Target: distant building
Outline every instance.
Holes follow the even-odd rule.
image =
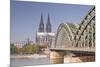
[[[16,42],[12,44],[14,44],[14,46],[16,46],[17,48],[21,48],[25,45],[24,44],[20,42]]]
[[[20,42],[16,42],[12,43],[15,44],[13,45],[19,48],[21,48],[25,45],[27,44],[32,45],[34,45],[34,42],[32,41],[26,42],[28,41],[18,41]]]
[[[41,17],[39,26],[38,31],[37,33],[36,31],[36,43],[40,45],[43,45],[49,47],[51,46],[53,38],[55,37],[55,33],[52,32],[52,27],[50,21],[50,17],[48,13],[48,17],[46,27],[44,27],[43,18],[42,14]]]

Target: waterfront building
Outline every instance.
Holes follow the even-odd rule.
[[[11,44],[15,44],[13,45],[19,48],[23,48],[22,47],[27,44],[32,45],[36,44],[32,41],[27,41],[29,42],[25,41],[17,41],[19,42],[15,42]]]

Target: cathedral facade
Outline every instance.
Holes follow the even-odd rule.
[[[55,36],[55,33],[52,32],[52,26],[50,22],[50,17],[48,13],[47,23],[45,25],[44,23],[42,14],[41,13],[40,23],[38,29],[38,31],[36,33],[36,43],[39,45],[45,46],[49,48],[50,47]]]

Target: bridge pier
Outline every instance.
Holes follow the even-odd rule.
[[[55,64],[69,63],[73,63],[86,62],[91,62],[95,61],[95,52],[91,52],[77,51],[70,51],[66,50],[68,51],[64,50],[51,49],[50,54],[50,63]]]
[[[64,63],[64,52],[58,51],[51,51],[50,54],[50,62],[53,64],[57,64]]]
[[[82,56],[84,57],[79,57],[81,61],[82,59],[82,62],[94,62],[95,60],[95,56]]]

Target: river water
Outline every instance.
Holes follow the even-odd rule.
[[[38,59],[30,58],[24,58],[20,59],[16,58],[18,59],[12,58],[11,57],[10,66],[11,67],[16,67],[29,66],[39,65],[43,65],[47,64],[45,65],[50,64],[50,59],[48,58],[36,58]]]

